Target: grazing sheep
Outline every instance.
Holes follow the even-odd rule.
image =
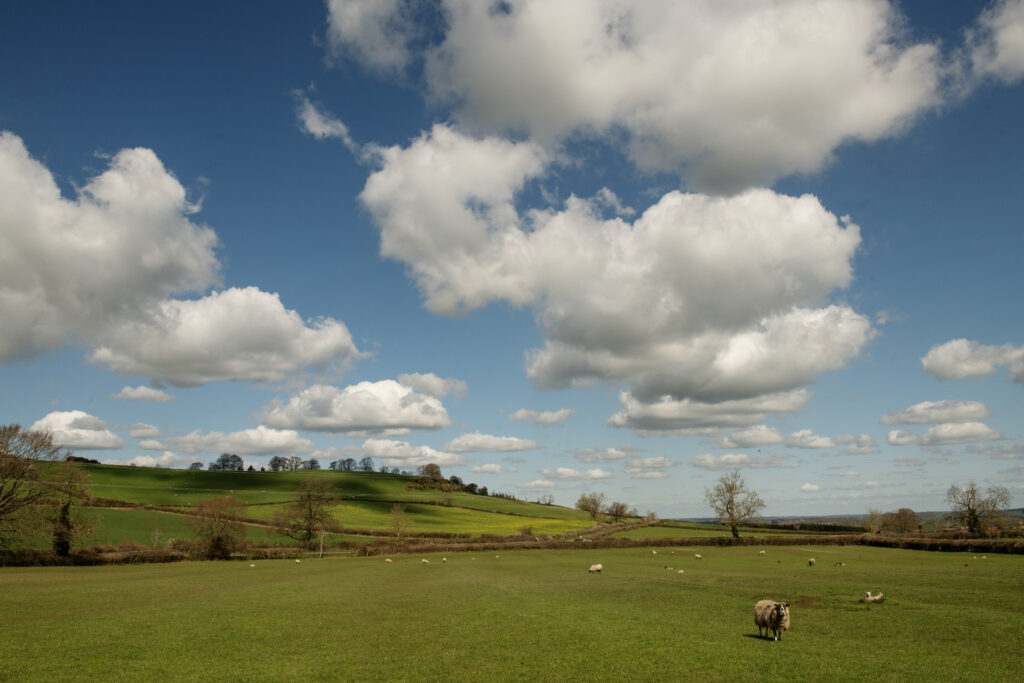
[[[694,557],[695,559],[699,560],[703,559],[701,554],[695,554]]]
[[[601,573],[603,569],[603,564],[592,564],[587,572],[592,573]]]
[[[422,560],[421,558],[421,563],[424,565],[429,565],[430,563],[428,559],[423,558]]]
[[[656,550],[652,550],[652,555],[657,555],[657,551]]]
[[[677,571],[678,574],[682,574],[686,571],[681,569]]]
[[[442,558],[442,563],[447,563],[447,558],[445,557]]]
[[[865,601],[868,602],[876,602],[880,601],[884,599],[884,593],[879,593],[874,595],[869,591],[866,592]]]
[[[782,631],[788,630],[790,622],[789,604],[770,600],[762,600],[755,604],[754,613],[755,622],[759,630],[759,637],[763,632],[766,637],[770,631],[776,642],[780,640]]]
[[[386,558],[385,560],[385,564],[391,564],[392,562],[393,561],[389,558]]]
[[[815,565],[816,561],[816,559],[814,558],[810,558],[808,561],[808,565],[813,567]]]
[[[251,568],[255,567],[255,564],[250,564],[249,567]]]
[[[296,564],[300,564],[301,562],[301,560],[300,559],[296,559],[295,562]]]
[[[762,556],[766,555],[766,551],[764,550],[760,550],[759,553],[760,556]]]

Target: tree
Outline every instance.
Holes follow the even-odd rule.
[[[38,512],[40,506],[53,501],[55,492],[47,477],[57,467],[56,463],[64,458],[66,454],[49,433],[24,430],[17,424],[0,427],[0,550],[14,538],[23,535],[38,517],[32,513]]]
[[[311,470],[320,470],[321,468],[319,461],[315,458],[311,458],[306,464],[306,469]]]
[[[244,471],[244,461],[236,454],[223,453],[215,462],[218,467],[214,467],[212,462],[210,468],[211,470],[230,471]]]
[[[873,508],[869,508],[866,516],[864,520],[864,526],[872,533],[876,533],[882,529],[883,513],[880,509]]]
[[[309,545],[314,537],[337,527],[337,523],[328,506],[333,499],[331,488],[325,481],[318,479],[307,479],[299,486],[297,498],[275,514],[274,524],[280,534]]]
[[[487,486],[481,486],[478,490],[478,495],[485,496],[489,496],[489,492]]]
[[[448,480],[451,488],[456,491],[460,491],[464,489],[464,483],[462,479],[456,475],[452,475]]]
[[[403,506],[397,503],[392,506],[390,516],[389,527],[397,543],[401,542],[402,534],[408,532],[412,525],[411,520],[405,515],[405,511]]]
[[[906,508],[902,508],[895,512],[888,512],[882,515],[882,528],[891,533],[912,533],[917,531],[919,527],[919,521],[917,515],[913,510]]]
[[[367,456],[362,458],[359,462],[359,470],[366,472],[374,472],[374,463],[372,457]]]
[[[67,463],[58,472],[52,484],[54,492],[54,513],[49,517],[52,527],[52,545],[55,555],[62,557],[68,556],[73,542],[92,532],[93,526],[81,513],[81,508],[91,504],[91,495],[88,488],[90,480],[89,474]]]
[[[991,525],[997,523],[1002,517],[1002,511],[1011,506],[1012,498],[1008,490],[1002,486],[992,486],[987,489],[987,495],[984,497],[973,480],[963,488],[951,485],[947,492],[945,500],[952,505],[952,516],[962,525],[967,527],[971,534],[980,534]]]
[[[246,532],[244,524],[237,519],[244,514],[245,505],[232,496],[222,496],[199,501],[195,506],[195,515],[190,521],[195,534],[202,540],[205,546],[204,551],[208,559],[228,558],[235,548],[245,540]]]
[[[198,462],[195,462],[191,463],[188,469],[192,471],[202,470],[203,465],[201,464],[203,463],[196,461]]]
[[[714,511],[720,523],[730,525],[734,539],[739,537],[738,526],[756,520],[760,511],[766,504],[759,497],[756,492],[747,488],[737,469],[720,478],[717,484],[711,489],[705,489],[705,501]]]
[[[612,517],[614,522],[617,523],[630,514],[630,509],[627,503],[621,502],[612,502],[606,507],[605,512]]]
[[[592,493],[582,493],[575,504],[576,509],[586,512],[590,515],[592,519],[596,521],[597,517],[603,510],[605,495],[606,494],[596,492]]]
[[[419,467],[419,476],[436,481],[443,478],[440,466],[435,463],[428,463]]]
[[[276,472],[284,470],[286,466],[287,462],[284,457],[278,456],[273,456],[269,461],[269,465],[272,471]]]

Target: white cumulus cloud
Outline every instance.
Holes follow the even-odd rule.
[[[395,436],[409,433],[412,429],[439,429],[450,425],[450,420],[444,405],[437,398],[419,393],[395,380],[383,380],[376,382],[366,381],[340,388],[328,385],[314,385],[290,397],[287,403],[278,399],[266,406],[261,421],[273,427],[355,435]]]
[[[822,488],[820,486],[810,483],[806,483],[800,486],[800,490],[806,492],[813,492],[818,491]]]
[[[453,452],[509,452],[535,450],[539,446],[531,440],[508,436],[494,436],[476,432],[464,434],[455,438],[445,445],[444,449]]]
[[[752,426],[763,422],[767,414],[787,414],[802,411],[811,394],[805,389],[777,394],[773,394],[747,399],[707,403],[686,399],[679,401],[668,398],[652,403],[645,403],[636,399],[628,392],[621,393],[619,398],[624,408],[609,419],[609,425],[633,429],[642,435],[665,433],[692,434],[708,434],[732,428]]]
[[[623,471],[636,479],[646,479],[667,478],[670,474],[665,470],[677,466],[679,463],[671,461],[665,456],[654,456],[656,457],[640,458],[626,462]]]
[[[629,447],[624,447],[598,448],[592,447],[579,450],[573,456],[582,462],[587,463],[601,462],[621,460],[636,456],[636,449]]]
[[[440,399],[452,394],[457,398],[462,398],[468,392],[468,386],[464,381],[454,378],[442,378],[432,373],[408,373],[397,375],[399,383],[425,394]]]
[[[947,445],[1001,440],[1004,435],[980,422],[960,422],[956,423],[938,424],[928,429],[922,440],[922,444],[929,446]]]
[[[784,443],[785,439],[777,429],[761,424],[731,433],[727,436],[720,439],[715,443],[715,448],[729,449],[734,448],[743,448]]]
[[[867,434],[848,434],[836,436],[835,443],[847,446],[842,451],[847,454],[871,454],[879,452],[879,448],[877,443],[874,438]]]
[[[921,360],[924,371],[944,380],[949,379],[961,379],[993,375],[997,367],[1005,366],[1009,369],[1010,377],[1014,382],[1024,383],[1024,346],[1016,346],[1011,344],[995,345],[984,345],[976,341],[960,338],[932,347]]]
[[[154,438],[160,436],[160,431],[158,427],[144,423],[134,423],[129,428],[129,435],[133,438]]]
[[[880,421],[884,424],[915,424],[969,422],[974,422],[992,416],[986,405],[977,401],[955,400],[943,400],[941,401],[927,401],[915,404],[902,411],[893,411],[884,415]]]
[[[301,455],[311,453],[316,447],[310,440],[300,437],[296,431],[273,429],[263,425],[254,428],[227,433],[217,431],[205,433],[197,430],[183,436],[167,437],[164,442],[146,441],[139,443],[140,447],[149,450],[159,450],[168,449],[192,454],[197,453],[232,453],[240,455]]]
[[[125,386],[121,391],[116,394],[111,395],[110,398],[120,400],[148,401],[159,402],[167,402],[173,400],[173,396],[162,390],[146,386],[131,387]]]
[[[389,439],[369,438],[364,441],[362,445],[345,447],[341,452],[347,457],[370,457],[386,465],[394,467],[414,467],[432,463],[442,466],[453,466],[464,465],[466,461],[462,455],[443,451],[439,451],[427,446],[414,446],[407,442]]]
[[[123,439],[112,431],[106,422],[81,410],[54,411],[33,423],[29,431],[50,432],[56,444],[64,448],[88,450],[93,449],[118,449],[124,446]]]
[[[804,429],[790,434],[786,440],[786,445],[791,447],[813,449],[830,448],[835,446],[835,442],[829,437],[823,437],[815,434],[809,429]]]
[[[890,430],[887,434],[886,442],[890,445],[899,446],[914,444],[920,442],[921,437],[915,433],[905,430]]]
[[[541,469],[540,474],[548,479],[566,481],[589,481],[612,478],[613,474],[598,468],[590,469],[582,472],[571,468],[560,467],[555,469]]]
[[[796,467],[796,465],[789,462],[790,456],[786,454],[773,454],[769,456],[753,456],[746,453],[729,453],[718,456],[707,453],[696,456],[690,463],[694,467],[715,471],[738,469],[745,467],[756,469]]]
[[[576,414],[576,410],[565,408],[554,411],[540,411],[521,408],[512,413],[509,418],[513,420],[529,422],[540,425],[547,426],[552,426],[563,422]]]

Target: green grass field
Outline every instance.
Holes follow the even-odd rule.
[[[29,681],[119,679],[126,680],[697,680],[1020,680],[1024,625],[1024,557],[988,556],[845,546],[769,548],[765,557],[746,547],[701,549],[704,560],[693,559],[693,549],[660,548],[657,557],[644,549],[502,552],[453,554],[444,565],[435,554],[425,566],[418,556],[395,557],[392,566],[375,557],[293,561],[230,562],[105,567],[0,569],[0,634],[3,679]],[[758,637],[751,615],[754,601],[767,597],[790,601],[793,625],[778,644]],[[859,601],[865,590],[884,591],[887,601],[869,605]],[[586,570],[593,561],[604,564],[604,573],[590,576]]]

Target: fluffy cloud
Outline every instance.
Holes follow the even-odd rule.
[[[133,438],[152,438],[160,436],[160,430],[155,426],[142,423],[135,423],[129,427],[129,435]]]
[[[620,460],[636,456],[636,450],[629,447],[623,447],[619,448],[613,447],[608,449],[588,448],[577,451],[574,455],[575,458],[585,463],[602,462]]]
[[[855,435],[851,434],[836,436],[835,443],[847,446],[842,451],[847,454],[871,454],[879,452],[879,448],[877,443],[874,438],[866,434]]]
[[[73,341],[90,340],[100,335],[115,321],[145,316],[150,306],[173,293],[204,290],[219,278],[219,266],[213,251],[218,241],[211,229],[192,223],[188,216],[198,209],[187,201],[184,189],[150,149],[125,149],[109,160],[108,169],[81,186],[74,201],[65,199],[48,169],[29,155],[20,137],[4,131],[0,135],[0,238],[5,246],[0,252],[0,309],[5,317],[0,333],[0,362],[34,355]]]
[[[514,472],[518,471],[517,468],[504,468],[498,464],[485,464],[471,467],[470,471],[474,473],[495,474],[499,474],[503,472]]]
[[[756,189],[730,198],[670,192],[632,222],[603,218],[596,203],[571,197],[563,210],[534,211],[521,218],[511,201],[527,180],[544,171],[544,152],[529,142],[512,143],[494,138],[474,139],[440,125],[405,148],[392,147],[381,152],[381,169],[370,176],[360,197],[381,229],[381,254],[406,262],[430,310],[453,315],[496,300],[533,307],[546,344],[527,355],[526,374],[541,388],[557,388],[592,379],[626,381],[636,396],[649,402],[667,395],[715,402],[789,390],[811,383],[817,374],[844,367],[874,335],[870,321],[842,304],[819,307],[833,290],[847,286],[852,278],[851,260],[860,242],[858,227],[827,212],[813,196],[789,197]]]
[[[508,452],[534,450],[539,447],[536,443],[530,440],[507,436],[503,437],[489,435],[477,432],[460,435],[444,446],[444,449],[453,452]]]
[[[212,230],[189,220],[199,207],[187,201],[184,188],[149,148],[125,149],[110,159],[107,170],[86,182],[73,201],[63,198],[49,170],[28,155],[20,137],[0,132],[0,238],[6,246],[0,254],[0,308],[6,322],[0,330],[0,362],[26,357],[72,342],[91,346],[90,361],[124,374],[147,376],[178,386],[192,386],[219,379],[277,380],[298,369],[350,361],[360,355],[343,323],[327,318],[306,325],[294,311],[285,310],[277,296],[252,288],[227,290],[198,299],[169,299],[173,294],[202,293],[219,280],[219,265],[214,252],[218,240]],[[117,397],[139,400],[143,389],[129,389]]]
[[[193,462],[194,458],[190,456],[181,456],[169,451],[166,451],[159,456],[151,456],[145,455],[137,456],[128,461],[128,464],[143,467],[176,468],[185,468]],[[125,464],[121,461],[105,460],[103,464]]]
[[[66,448],[87,450],[92,449],[118,449],[124,445],[123,439],[112,431],[106,422],[94,416],[79,410],[70,411],[54,411],[33,423],[29,430],[51,433],[56,444]]]
[[[898,131],[909,120],[936,103],[942,67],[935,45],[907,43],[898,13],[886,3],[795,0],[767,5],[743,3],[679,3],[670,1],[562,3],[528,0],[502,3],[501,9],[473,0],[445,0],[439,9],[446,30],[431,44],[412,27],[413,5],[397,0],[376,3],[330,1],[328,39],[335,51],[344,51],[377,72],[396,74],[422,62],[431,98],[457,102],[459,118],[466,127],[490,131],[522,131],[550,145],[571,136],[615,136],[641,169],[679,171],[686,166],[693,181],[722,191],[771,182],[776,177],[819,170],[839,145],[850,140],[873,141]]]
[[[738,469],[744,467],[755,469],[794,467],[797,465],[788,463],[790,456],[786,454],[775,454],[765,457],[752,456],[745,453],[730,453],[719,456],[715,456],[711,454],[702,454],[695,457],[690,464],[695,467],[716,471]]]
[[[667,469],[678,465],[678,463],[671,461],[664,456],[659,456],[632,460],[627,462],[622,470],[636,479],[646,479],[667,478],[669,475]]]
[[[545,426],[552,426],[563,422],[576,414],[576,410],[564,408],[556,411],[539,411],[528,409],[518,409],[508,417],[513,420],[523,421]]]
[[[761,424],[731,433],[726,437],[720,438],[713,447],[722,449],[743,448],[784,443],[785,439],[777,429]]]
[[[126,322],[111,328],[90,355],[88,360],[124,374],[150,376],[176,386],[196,386],[215,380],[277,381],[304,367],[324,367],[332,363],[343,365],[361,356],[345,324],[330,318],[322,318],[306,322],[294,311],[285,309],[277,294],[267,293],[253,287],[227,289],[196,300],[167,300],[159,303],[159,313],[148,319]]]
[[[835,442],[830,438],[816,435],[809,429],[805,429],[790,434],[786,440],[786,445],[791,447],[812,449],[827,448],[835,447]]]
[[[297,101],[297,115],[303,131],[317,138],[336,138],[341,140],[350,150],[357,151],[357,146],[351,137],[347,127],[342,121],[331,115],[322,111],[318,106],[311,102],[305,93],[298,91],[294,93]]]
[[[810,483],[804,483],[800,488],[801,491],[808,492],[815,492],[820,490],[821,488],[820,486]]]
[[[173,400],[173,396],[161,390],[145,386],[132,387],[126,386],[116,394],[111,395],[110,398],[120,400],[167,402]]]
[[[442,466],[452,466],[463,465],[466,461],[464,457],[458,454],[435,450],[427,446],[413,446],[407,442],[388,439],[369,438],[360,446],[350,446],[341,450],[346,457],[370,457],[386,465],[394,467],[417,466],[433,463]]]
[[[468,386],[464,381],[453,378],[442,378],[432,373],[411,373],[398,375],[397,379],[401,384],[428,395],[440,399],[450,394],[454,394],[456,398],[461,398],[468,392]]]
[[[540,469],[541,475],[549,479],[565,481],[590,481],[611,478],[615,475],[611,473],[598,468],[586,470],[584,473],[571,468],[560,467],[555,469]]]
[[[939,424],[928,429],[921,443],[928,446],[947,445],[1000,440],[1004,437],[997,431],[980,422],[962,422],[958,423]]]
[[[883,416],[880,421],[884,424],[918,424],[964,422],[976,421],[992,416],[985,404],[975,401],[953,400],[934,401],[927,401],[916,404],[904,410],[890,412]]]
[[[311,441],[301,437],[294,430],[278,430],[261,425],[255,428],[228,433],[194,431],[184,436],[170,437],[163,442],[147,441],[140,442],[139,447],[149,450],[162,450],[166,448],[191,454],[203,452],[208,453],[233,453],[241,455],[299,455],[311,453],[315,447]]]
[[[890,445],[899,446],[908,445],[920,442],[920,436],[912,432],[905,430],[892,430],[888,432],[886,442]]]
[[[1007,366],[1012,380],[1018,383],[1024,383],[1024,346],[1004,345],[983,345],[976,341],[960,338],[932,347],[921,360],[924,371],[934,375],[940,379],[959,379],[992,375],[998,366]]]
[[[707,434],[731,428],[752,426],[763,422],[767,414],[786,414],[802,411],[811,394],[806,389],[778,394],[772,394],[749,399],[726,401],[718,403],[704,403],[687,399],[678,401],[666,398],[654,403],[645,403],[637,400],[627,391],[619,395],[623,409],[608,420],[610,425],[633,429],[642,435],[666,433],[691,434]]]
[[[290,397],[287,403],[277,399],[267,406],[261,418],[262,422],[273,427],[355,435],[395,436],[409,433],[412,429],[439,429],[450,425],[450,419],[441,401],[434,397],[418,393],[408,387],[393,380],[384,380],[376,382],[361,382],[341,389],[326,385],[314,385]]]
[[[1024,77],[1024,3],[1019,0],[1000,0],[984,11],[979,19],[977,27],[969,33],[967,42],[970,54],[971,65],[975,79],[992,77],[1007,83],[1014,83]]]

